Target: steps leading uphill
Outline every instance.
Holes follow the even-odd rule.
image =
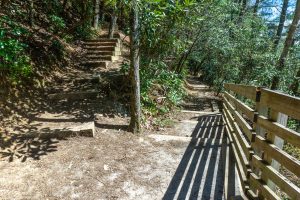
[[[121,55],[121,43],[119,39],[115,38],[111,39],[104,38],[100,38],[98,39],[88,40],[84,41],[84,48],[86,51],[86,55],[84,61],[82,61],[82,65],[96,67],[102,67],[107,68],[109,65],[111,63],[118,60]]]

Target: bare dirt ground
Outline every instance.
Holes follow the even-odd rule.
[[[135,136],[129,133],[123,131],[113,130],[99,130],[101,133],[95,138],[71,138],[67,140],[52,140],[51,148],[51,152],[46,151],[45,155],[36,160],[30,158],[25,162],[21,162],[17,159],[12,162],[5,160],[0,161],[1,174],[0,183],[0,198],[3,199],[161,199],[172,177],[172,173],[180,161],[185,145],[183,142],[175,142],[163,144],[159,143],[147,138]]]
[[[9,130],[22,130],[30,125],[30,116],[38,116],[48,121],[52,117],[60,122],[65,123],[58,115],[62,114],[63,120],[75,121],[90,120],[95,118],[95,133],[93,138],[87,137],[76,137],[56,139],[24,138],[13,135],[1,138],[0,181],[0,199],[6,200],[41,199],[82,199],[86,200],[103,199],[143,199],[147,200],[160,199],[214,199],[226,199],[226,194],[240,198],[239,183],[235,175],[234,160],[230,166],[227,160],[232,158],[226,155],[227,144],[221,126],[222,122],[216,111],[215,103],[218,99],[210,93],[200,92],[189,90],[190,95],[183,104],[183,109],[195,111],[211,112],[211,114],[187,112],[179,112],[173,117],[174,125],[159,131],[147,131],[142,135],[138,136],[130,134],[126,130],[129,120],[126,116],[126,108],[110,95],[98,97],[91,102],[87,100],[80,103],[75,101],[61,101],[58,105],[43,101],[42,97],[36,101],[41,102],[40,106],[27,108],[33,115],[13,113],[13,117],[3,121],[1,125]],[[231,174],[231,180],[225,181],[225,168],[232,169],[227,173]],[[223,187],[230,182],[233,187]],[[78,76],[79,71],[75,71],[74,78]],[[94,72],[86,75],[92,76]],[[61,89],[61,85],[55,88]],[[161,136],[172,136],[166,138]]]

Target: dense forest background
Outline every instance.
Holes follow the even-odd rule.
[[[139,9],[139,39],[141,86],[142,103],[145,114],[150,113],[154,115],[168,112],[173,106],[178,104],[184,95],[183,84],[183,78],[189,73],[199,76],[218,93],[222,91],[222,83],[229,82],[271,87],[299,97],[300,57],[300,32],[298,26],[300,15],[299,1],[291,0],[278,1],[264,0],[223,0],[219,1],[207,0],[202,1],[194,0],[147,0],[137,1],[138,7],[132,7],[132,1],[123,0],[1,0],[0,15],[0,60],[1,94],[7,94],[13,88],[21,88],[25,85],[43,87],[44,80],[55,70],[74,64],[72,58],[77,52],[76,45],[82,40],[89,38],[96,38],[101,30],[108,29],[112,38],[114,30],[119,30],[130,36],[130,30],[132,23],[132,9]],[[162,107],[152,97],[155,92],[166,98]],[[123,64],[122,69],[125,74],[130,70],[128,64]]]

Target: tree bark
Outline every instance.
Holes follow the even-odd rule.
[[[29,3],[29,23],[32,28],[34,25],[34,0],[30,0]]]
[[[94,22],[93,27],[96,29],[98,29],[99,19],[100,5],[100,0],[95,0],[95,9],[94,18]]]
[[[139,65],[140,56],[139,47],[139,19],[138,4],[137,0],[133,0],[133,5],[131,13],[131,46],[131,58],[130,75],[132,87],[131,100],[131,119],[130,123],[129,128],[130,131],[137,134],[141,132],[141,113],[140,92],[140,86]]]
[[[287,57],[291,46],[293,42],[293,38],[299,22],[300,18],[300,0],[297,0],[294,16],[292,23],[288,31],[288,33],[285,42],[284,47],[282,51],[281,55],[277,64],[277,70],[279,71],[283,70],[285,65],[285,61]],[[279,75],[275,75],[273,78],[271,86],[271,89],[278,89],[280,79]]]
[[[283,1],[282,10],[281,12],[279,24],[277,30],[274,41],[274,48],[276,49],[278,45],[281,38],[282,32],[283,30],[286,17],[286,16],[288,5],[289,0],[285,0]]]
[[[112,39],[114,36],[115,29],[117,21],[116,9],[115,11],[115,8],[111,16],[111,20],[109,30],[109,39]]]

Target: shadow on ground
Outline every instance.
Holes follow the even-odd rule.
[[[42,156],[48,155],[47,154],[58,150],[56,144],[60,141],[57,139],[50,139],[32,138],[24,137],[21,135],[1,135],[0,138],[0,158],[1,158],[8,161],[8,162],[12,162],[16,159],[18,159],[22,162],[24,162],[29,158],[31,158],[35,160],[39,160]]]
[[[227,172],[228,180],[225,179],[226,173],[226,159],[232,159],[232,155],[227,158],[225,156],[232,154],[226,139],[222,122],[222,115],[206,115],[198,118],[198,122],[192,134],[193,139],[189,144],[167,189],[163,198],[164,200],[183,199],[195,199],[208,200],[212,199],[217,200],[229,199],[231,197],[239,198],[236,190],[235,169],[235,160],[230,160]],[[229,154],[225,154],[228,148]],[[224,196],[226,192],[227,197]]]

